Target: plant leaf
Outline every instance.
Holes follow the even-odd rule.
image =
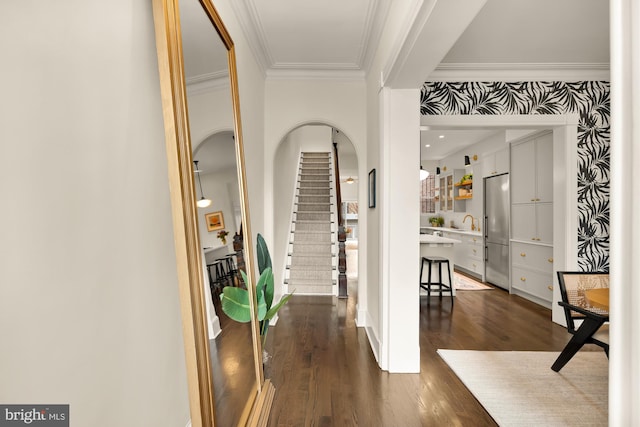
[[[265,316],[266,321],[272,319],[282,306],[287,303],[292,296],[294,294],[290,294],[283,296],[281,299],[275,306],[268,310]]]
[[[273,275],[270,268],[267,268],[261,275],[256,286],[256,291],[258,303],[258,320],[263,320],[264,316],[269,308],[269,305],[267,304],[266,287],[269,278],[270,276],[273,282]]]
[[[258,290],[261,286],[259,281],[256,291],[257,301],[257,314],[258,320],[262,320],[264,317],[268,309],[267,309],[264,297],[264,292]],[[240,270],[241,275],[245,284],[248,285],[249,283],[246,273],[242,270]],[[247,292],[244,288],[243,291]]]
[[[271,268],[272,266],[271,260],[267,245],[262,235],[258,233],[257,235],[257,239],[256,248],[257,250],[258,268],[261,275],[266,268]]]
[[[267,267],[261,276],[261,280],[263,276],[265,277],[264,284],[264,293],[267,310],[271,308],[273,302],[274,294],[274,277],[271,267]]]
[[[228,286],[223,288],[223,292],[221,298],[221,304],[223,312],[232,319],[238,322],[245,323],[249,322],[251,318],[249,295],[247,290],[242,288]]]

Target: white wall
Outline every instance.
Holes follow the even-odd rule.
[[[307,124],[324,124],[338,129],[347,136],[354,146],[359,159],[366,158],[367,146],[365,123],[366,96],[364,84],[360,81],[296,80],[274,80],[267,80],[265,96],[265,114],[264,181],[263,186],[265,201],[265,229],[263,233],[273,255],[273,243],[276,238],[280,239],[281,230],[288,230],[290,218],[288,215],[276,215],[276,193],[280,190],[279,183],[275,182],[276,171],[280,166],[277,157],[277,150],[291,130]],[[366,173],[361,167],[359,184],[361,189],[366,185]],[[367,283],[365,268],[361,265],[359,269],[360,273],[359,282]],[[274,258],[273,262],[275,266],[283,266],[283,260]],[[366,224],[366,216],[360,215],[360,224]],[[360,246],[360,253],[366,252],[366,244]],[[359,302],[362,294],[359,290],[358,295]],[[367,194],[365,189],[359,194]],[[276,299],[281,296],[276,293]],[[282,256],[280,249],[277,253]]]
[[[212,200],[212,204],[208,208],[198,208],[198,219],[201,247],[219,247],[224,246],[221,241],[217,236],[218,230],[208,232],[205,218],[206,214],[219,211],[223,212],[224,228],[229,234],[227,236],[227,245],[231,253],[232,249],[233,236],[239,230],[240,224],[236,224],[234,206],[239,206],[239,190],[237,178],[237,173],[235,168],[230,168],[212,173],[201,175],[202,185],[206,196]]]
[[[1,403],[70,403],[71,425],[96,426],[134,425],[185,426],[189,416],[166,161],[151,2],[116,0],[108,3],[83,0],[60,2],[11,0],[0,3],[0,54],[5,65],[0,70],[2,142],[0,146],[0,196],[4,204],[0,212],[0,333],[3,350],[0,354]]]
[[[383,107],[381,140],[382,144],[382,167],[384,171],[376,185],[380,187],[380,204],[382,253],[381,266],[381,299],[384,303],[381,314],[382,324],[381,367],[392,372],[420,372],[419,328],[420,302],[418,281],[420,260],[419,228],[420,192],[419,167],[419,125],[420,121],[419,106],[420,93],[418,89],[385,89],[381,93]],[[406,155],[413,152],[414,162],[406,162]]]
[[[415,370],[415,362],[420,349],[413,345],[414,331],[418,330],[418,321],[407,324],[407,332],[411,342],[405,343],[412,347],[409,352],[390,354],[389,335],[384,336],[383,326],[389,327],[390,313],[390,302],[383,294],[383,282],[390,277],[389,272],[383,273],[383,263],[388,268],[404,268],[404,263],[389,265],[388,252],[384,252],[383,248],[390,243],[381,239],[386,219],[381,213],[381,207],[385,206],[390,207],[391,200],[386,192],[392,190],[390,185],[378,188],[377,208],[371,209],[367,208],[367,175],[371,169],[376,168],[378,182],[384,182],[390,172],[385,165],[384,152],[392,150],[391,143],[400,142],[399,150],[404,150],[406,141],[396,140],[393,134],[382,136],[382,128],[403,134],[402,128],[385,121],[391,117],[385,113],[386,101],[380,95],[383,70],[393,61],[412,21],[415,17],[413,8],[417,2],[391,2],[387,18],[377,51],[366,79],[367,103],[367,147],[366,166],[361,168],[360,194],[361,198],[360,218],[363,213],[367,213],[367,222],[360,225],[359,247],[366,246],[367,252],[360,251],[360,275],[366,271],[367,277],[366,286],[359,286],[358,317],[358,326],[365,326],[375,356],[382,368],[403,371]],[[414,214],[408,214],[416,228],[415,237],[418,241],[419,213],[418,181],[419,173],[419,123],[416,123],[414,146],[415,152],[407,152],[406,156],[415,157],[415,168],[416,192]],[[419,305],[408,306],[409,317],[418,317]],[[404,209],[405,205],[388,211],[394,215]],[[415,277],[418,276],[418,261],[410,270],[415,269]],[[400,343],[398,349],[406,350],[407,346]],[[403,178],[393,184],[397,186],[406,176],[402,174]],[[407,105],[414,103],[410,99],[406,99]],[[417,104],[415,113],[420,113]],[[389,355],[394,360],[389,364]],[[398,320],[406,318],[401,314]],[[414,250],[418,251],[417,242]],[[405,162],[405,167],[410,163]]]
[[[207,89],[192,92],[188,89],[189,126],[193,152],[197,150],[200,144],[204,142],[206,138],[216,133],[224,131],[233,131],[234,127],[233,109],[231,99],[230,87],[227,85],[223,86],[213,86]]]

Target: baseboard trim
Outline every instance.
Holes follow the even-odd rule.
[[[365,329],[371,348],[375,358],[376,362],[380,362],[379,354],[380,350],[380,344],[379,340],[378,340],[374,330],[371,326],[366,326]]]
[[[356,317],[355,322],[357,327],[365,327],[367,326],[366,317],[367,319],[366,312],[366,311],[361,309],[356,304]]]

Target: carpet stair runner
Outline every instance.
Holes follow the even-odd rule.
[[[335,282],[334,229],[333,189],[332,184],[330,153],[319,153],[303,152],[301,156],[297,190],[289,246],[289,261],[287,267],[286,283],[290,292],[295,290],[295,294],[310,294],[333,295]]]

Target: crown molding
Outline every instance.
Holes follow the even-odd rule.
[[[383,32],[385,21],[391,5],[391,0],[376,0],[371,3],[371,6],[367,12],[367,16],[365,26],[365,31],[362,35],[362,48],[357,61],[360,67],[366,74],[370,70],[379,43]]]
[[[364,70],[358,69],[321,69],[315,68],[311,69],[295,68],[278,68],[270,69],[266,71],[267,78],[270,80],[342,80],[346,81],[363,80],[365,79],[365,74]]]
[[[186,79],[186,87],[188,95],[195,95],[213,91],[230,86],[229,75],[227,71],[218,71],[220,72],[209,73],[193,77]]]
[[[272,56],[265,38],[263,29],[256,10],[255,3],[251,0],[236,0],[230,2],[231,6],[234,11],[243,32],[248,42],[248,44],[263,74],[266,75],[266,72],[270,67],[273,62]]]
[[[264,75],[268,77],[276,77],[281,75],[287,78],[308,78],[312,75],[316,75],[320,78],[362,78],[370,67],[376,52],[377,46],[381,37],[387,13],[390,7],[391,0],[378,0],[372,1],[366,13],[365,30],[361,36],[362,46],[355,63],[349,64],[323,64],[277,63],[274,58],[269,47],[264,29],[259,18],[256,6],[256,0],[237,0],[230,2],[243,32],[248,42],[250,48]],[[354,73],[358,77],[353,77]]]
[[[404,17],[404,22],[400,27],[400,33],[393,42],[390,53],[387,60],[382,69],[379,83],[382,88],[389,80],[393,79],[399,67],[397,64],[404,64],[409,53],[409,49],[406,48],[407,45],[413,45],[419,34],[420,30],[425,23],[435,4],[435,1],[425,2],[421,0],[410,0],[411,2],[408,7],[408,12]],[[420,25],[415,25],[417,21]]]
[[[539,81],[543,80],[554,81],[610,80],[610,68],[608,63],[442,63],[428,76],[427,81]]]

